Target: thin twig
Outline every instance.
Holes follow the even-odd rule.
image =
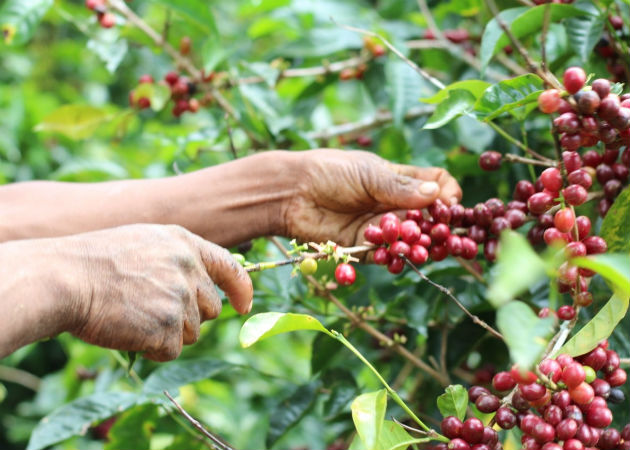
[[[521,142],[510,135],[504,130],[493,122],[490,121],[485,122],[498,133],[507,140],[516,146],[520,148],[533,157],[542,161],[553,162],[553,160],[542,155],[536,152]]]
[[[0,368],[0,380],[17,384],[21,385],[25,387],[34,391],[38,391],[41,385],[41,379],[38,377],[28,372],[13,367],[1,365]]]
[[[518,155],[508,153],[503,155],[503,160],[514,163],[519,163],[528,164],[546,167],[556,167],[556,163],[552,161],[541,161],[541,160],[522,157]]]
[[[309,275],[305,277],[310,284],[315,288],[317,292],[331,302],[345,314],[350,320],[352,324],[364,331],[411,362],[417,367],[436,379],[441,385],[446,386],[450,384],[450,380],[441,374],[404,347],[396,342],[367,323],[349,309],[323,285],[313,276]],[[274,237],[268,238],[285,256],[290,257],[289,253],[279,240]]]
[[[327,140],[337,136],[356,136],[372,129],[377,128],[388,123],[392,122],[394,118],[392,113],[388,111],[378,111],[375,116],[355,122],[339,125],[323,130],[310,132],[306,134],[307,138],[315,140]],[[411,120],[419,117],[431,115],[435,109],[434,105],[426,105],[412,108],[404,115],[404,120]]]
[[[469,261],[464,259],[464,258],[458,257],[454,258],[457,260],[459,264],[473,276],[476,280],[485,285],[487,283],[482,274],[477,271]]]
[[[406,63],[421,76],[439,89],[443,89],[445,86],[442,82],[435,78],[404,55],[393,45],[385,38],[379,34],[368,30],[363,29],[342,24],[338,24],[332,17],[331,20],[339,26],[347,30],[355,32],[378,39],[393,53]]]
[[[470,312],[451,292],[449,289],[431,280],[414,265],[408,258],[403,256],[402,258],[406,265],[407,265],[425,281],[427,282],[451,299],[474,323],[485,329],[494,336],[500,339],[504,339],[501,333],[500,333],[478,317]]]
[[[174,405],[183,416],[199,431],[206,437],[211,440],[216,447],[221,450],[235,450],[234,448],[222,439],[216,436],[209,431],[198,421],[191,416],[165,389],[163,393]]]

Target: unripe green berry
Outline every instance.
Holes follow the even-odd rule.
[[[317,261],[314,259],[309,257],[309,258],[304,259],[300,264],[300,271],[305,275],[310,275],[314,274],[317,270],[318,264],[317,266]]]
[[[584,370],[586,375],[585,382],[590,384],[591,383],[597,378],[597,375],[594,369],[589,366],[584,365],[583,368]]]

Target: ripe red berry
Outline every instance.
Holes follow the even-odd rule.
[[[565,188],[562,192],[563,196],[565,200],[569,205],[578,206],[584,203],[587,199],[588,193],[584,187],[576,184],[572,184]]]
[[[448,450],[471,450],[471,447],[469,443],[464,440],[459,438],[456,438],[451,440],[448,444]]]
[[[563,208],[556,212],[554,219],[554,225],[560,232],[565,233],[569,232],[573,227],[575,223],[575,216],[573,210],[569,208]]]
[[[397,217],[396,220],[389,220],[385,222],[381,221],[381,225],[382,235],[384,241],[391,244],[397,241],[400,233],[400,225]]]
[[[374,244],[378,245],[382,245],[384,242],[382,229],[380,227],[376,226],[370,224],[364,231],[364,236],[367,241]]]
[[[100,16],[99,21],[101,27],[106,28],[111,28],[115,25],[116,21],[115,17],[112,13],[106,12]]]
[[[442,420],[441,425],[441,431],[443,435],[450,439],[454,439],[460,437],[462,431],[463,425],[462,421],[458,418],[454,416],[447,416]]]
[[[570,67],[564,72],[563,79],[563,83],[566,89],[570,94],[574,94],[580,90],[583,87],[586,80],[586,73],[582,68],[578,67]]]
[[[562,372],[562,379],[566,386],[570,389],[577,387],[580,384],[585,381],[586,375],[585,371],[583,367],[580,363],[574,362],[565,367]]]
[[[461,256],[465,259],[470,260],[475,258],[478,252],[478,247],[477,243],[473,240],[467,237],[461,237],[462,247],[462,254]]]
[[[142,97],[138,99],[137,103],[137,107],[140,109],[146,109],[150,107],[151,106],[151,102],[149,98],[145,97]]]
[[[494,262],[496,259],[498,248],[499,243],[497,239],[488,239],[484,245],[484,256],[488,262]]]
[[[389,252],[387,248],[383,247],[379,247],[379,248],[375,250],[373,258],[375,263],[381,265],[385,265],[389,263],[391,259],[390,253]]]
[[[544,170],[540,175],[540,179],[544,187],[551,191],[558,191],[563,187],[563,182],[560,170],[554,167],[551,167]]]
[[[424,264],[428,260],[429,254],[428,250],[423,246],[417,244],[413,244],[410,249],[409,258],[412,263],[418,265]]]
[[[539,215],[544,213],[553,205],[554,199],[552,196],[547,193],[543,192],[539,192],[534,194],[529,198],[527,202],[528,208],[532,214]]]
[[[596,112],[599,107],[601,101],[599,96],[594,90],[588,91],[587,90],[576,93],[576,98],[578,105],[578,110],[583,114],[592,114]]]
[[[404,261],[398,256],[392,256],[390,261],[388,264],[388,271],[393,274],[397,274],[401,272],[404,268]]]
[[[527,202],[528,199],[536,192],[533,184],[529,181],[525,180],[521,180],[516,184],[513,196],[515,200],[523,202]],[[628,159],[630,160],[630,156]]]
[[[431,239],[429,235],[424,233],[420,235],[420,236],[417,243],[418,244],[428,249],[431,245],[432,243]]]
[[[618,387],[624,385],[627,380],[627,375],[626,371],[620,368],[617,368],[612,371],[606,375],[606,380],[610,386],[614,387]]]
[[[524,385],[524,384],[519,385],[519,389],[521,393],[525,399],[531,402],[541,399],[545,395],[546,391],[546,387],[540,384],[536,383],[532,383]]]
[[[577,228],[578,228],[579,239],[581,240],[588,236],[590,232],[591,228],[591,223],[590,219],[586,216],[578,216],[576,219]]]
[[[461,436],[465,441],[471,444],[476,444],[481,442],[483,438],[484,432],[484,426],[480,419],[474,418],[468,418],[463,424]]]
[[[85,5],[88,9],[93,10],[97,10],[97,9],[105,6],[105,1],[103,0],[85,0]]]
[[[495,217],[492,221],[490,228],[490,230],[495,236],[499,236],[502,231],[507,229],[511,229],[511,222],[505,217]]]
[[[421,233],[420,228],[416,222],[412,220],[404,220],[400,225],[400,236],[404,242],[410,245],[415,243],[419,240]]]
[[[405,257],[409,255],[410,251],[410,247],[406,242],[402,241],[397,241],[393,243],[392,243],[390,247],[390,254],[393,256],[400,255],[405,256]]]
[[[556,360],[552,359],[545,359],[539,364],[539,368],[542,373],[551,379],[554,383],[558,382],[562,374],[562,368]]]
[[[602,156],[595,150],[589,150],[584,153],[582,157],[585,166],[596,168],[602,161]]]
[[[450,229],[447,224],[440,223],[436,223],[431,229],[430,236],[433,243],[438,245],[444,243],[450,235]]]
[[[603,428],[609,426],[612,422],[613,417],[611,410],[605,407],[595,407],[588,409],[585,419],[587,424],[593,427],[599,428]]]
[[[586,247],[587,254],[591,255],[592,254],[596,254],[605,253],[607,250],[607,245],[605,240],[599,236],[589,236],[585,238],[582,241]],[[594,367],[590,364],[587,364],[592,367]]]
[[[355,270],[353,266],[347,263],[341,263],[336,267],[335,274],[335,278],[337,282],[341,285],[346,286],[350,285],[354,283],[356,279],[356,274]]]
[[[496,412],[500,405],[500,400],[494,395],[482,395],[476,399],[475,404],[478,410],[484,413],[491,413]]]
[[[559,308],[558,307],[557,315],[559,319],[564,320],[571,320],[575,317],[576,313],[575,308],[574,310],[573,306],[568,305],[564,305]]]
[[[143,74],[139,79],[139,84],[147,83],[148,84],[154,83],[154,80],[152,76],[148,74]]]
[[[579,153],[574,151],[566,151],[562,153],[563,160],[567,173],[569,174],[579,169],[583,166],[583,162],[581,157]]]
[[[198,112],[201,106],[200,101],[195,98],[191,98],[188,102],[188,109],[191,113],[195,113]]]
[[[539,108],[543,113],[550,114],[556,112],[560,106],[561,102],[561,98],[560,91],[556,89],[549,89],[540,94],[538,98],[538,104]]]
[[[592,386],[584,382],[574,388],[569,390],[570,397],[576,404],[581,405],[589,404],[593,400],[594,396],[594,392]]]
[[[492,382],[494,388],[498,391],[507,391],[512,389],[516,386],[516,382],[510,373],[506,371],[502,371],[494,375]]]
[[[601,119],[605,120],[609,120],[618,114],[620,106],[620,102],[619,97],[615,94],[610,94],[602,99],[598,110],[598,114]]]
[[[591,85],[592,89],[596,92],[601,99],[606,98],[610,92],[611,86],[609,80],[600,78],[593,81]]]
[[[507,430],[512,428],[516,425],[517,419],[516,415],[507,407],[500,407],[497,411],[495,416],[495,420],[498,425],[503,429]]]
[[[521,370],[515,365],[511,368],[510,373],[511,375],[516,382],[522,384],[530,384],[535,382],[538,378],[535,373],[529,371],[525,371],[521,372]]]
[[[572,419],[563,419],[556,427],[556,436],[559,440],[566,441],[573,438],[577,432],[578,426],[577,422]]]
[[[463,252],[463,246],[462,241],[460,237],[456,235],[450,235],[447,239],[445,244],[448,251],[450,255],[455,256],[461,256]]]
[[[480,155],[479,161],[479,165],[483,170],[490,171],[498,170],[500,167],[502,159],[502,154],[498,152],[494,151],[486,151]]]

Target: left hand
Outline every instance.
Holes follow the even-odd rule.
[[[369,152],[320,149],[302,153],[296,179],[298,193],[293,196],[284,209],[285,236],[294,237],[303,242],[324,242],[331,240],[343,246],[361,245],[364,241],[363,232],[369,223],[377,224],[383,214],[390,211],[403,213],[408,209],[423,209],[439,198],[448,206],[461,200],[462,192],[457,182],[446,170],[439,168],[422,168],[391,163]]]

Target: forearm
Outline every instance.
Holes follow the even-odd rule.
[[[161,179],[143,180],[130,180],[88,184],[80,183],[35,182],[13,184],[0,188],[0,241],[65,235],[135,223],[178,224],[207,239],[224,246],[230,246],[254,237],[281,232],[284,201],[292,195],[292,169],[295,157],[287,152],[267,152],[185,175]]]
[[[41,339],[54,336],[70,328],[75,314],[72,310],[73,300],[75,296],[70,279],[71,274],[63,269],[63,258],[59,258],[59,252],[51,239],[29,240],[0,244],[0,321],[0,358],[25,345]]]

